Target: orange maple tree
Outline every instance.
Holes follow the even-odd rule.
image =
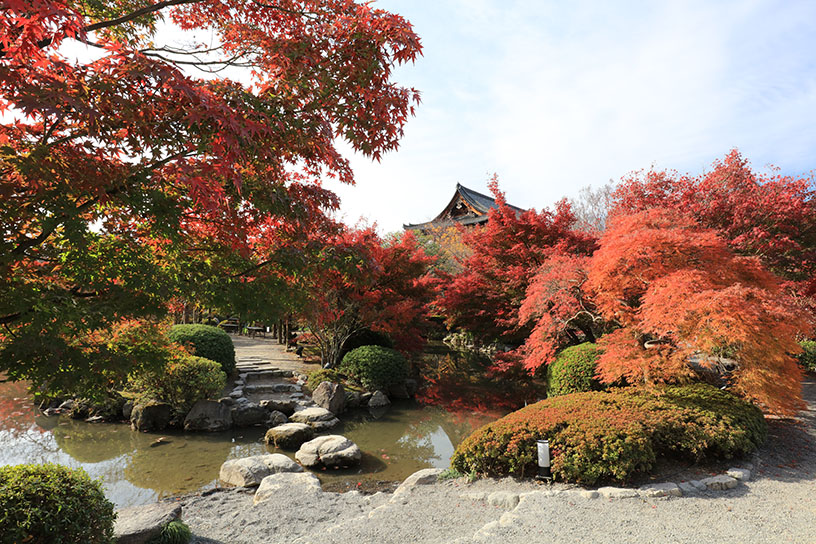
[[[692,216],[703,226],[716,229],[737,254],[758,256],[765,265],[787,283],[786,288],[799,296],[811,296],[816,293],[816,201],[812,176],[793,176],[756,172],[736,148],[712,165],[712,169],[697,176],[679,174],[675,172],[650,170],[636,173],[624,178],[613,194],[611,215],[624,214],[655,208],[670,208]]]
[[[797,335],[808,330],[809,324],[784,295],[779,279],[766,270],[758,258],[736,255],[716,230],[702,227],[691,218],[673,210],[653,209],[615,218],[588,265],[587,285],[602,316],[621,327],[599,340],[603,351],[598,362],[598,376],[606,383],[657,383],[691,379],[708,370],[724,373],[734,391],[775,413],[792,414],[803,406],[801,398],[801,372],[792,356],[798,352]]]

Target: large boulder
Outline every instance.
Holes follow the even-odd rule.
[[[169,523],[180,518],[182,509],[181,505],[176,503],[157,503],[147,505],[130,507],[118,510],[114,528],[114,538],[118,544],[144,544],[159,536],[163,527]]]
[[[340,435],[327,435],[318,437],[302,445],[295,456],[300,463],[308,467],[318,467],[323,466],[328,467],[347,466],[359,464],[361,457],[361,452],[358,446],[346,438]]]
[[[344,411],[346,402],[345,390],[342,384],[335,383],[327,381],[322,381],[312,394],[312,399],[318,406],[330,411],[335,415],[339,415]]]
[[[135,403],[131,400],[127,400],[124,404],[122,408],[122,415],[125,420],[130,421],[134,406]]]
[[[312,473],[281,473],[270,475],[263,479],[254,496],[254,504],[270,499],[277,498],[291,503],[293,498],[304,495],[318,496],[322,491],[319,480]]]
[[[297,404],[295,400],[289,399],[267,399],[260,401],[259,405],[265,408],[270,412],[275,411],[281,412],[288,416],[294,413]]]
[[[230,409],[234,427],[248,427],[265,423],[269,416],[269,414],[266,408],[254,403],[238,403]]]
[[[132,408],[130,420],[132,429],[145,432],[164,430],[169,425],[172,414],[172,408],[169,404],[156,402],[149,402],[142,404],[137,404]]]
[[[304,423],[309,425],[313,428],[318,431],[329,429],[341,423],[332,412],[324,408],[315,406],[302,409],[293,413],[290,417],[290,421],[300,423]]]
[[[388,390],[388,397],[395,399],[406,399],[410,398],[405,382],[400,383],[391,385]]]
[[[251,487],[259,485],[264,478],[272,474],[284,472],[302,472],[303,468],[284,454],[267,454],[245,458],[228,460],[222,464],[220,471],[219,478],[224,484],[245,487]]]
[[[419,387],[417,380],[408,378],[405,382],[405,386],[407,393],[411,398],[415,397],[418,391]]]
[[[266,422],[266,426],[269,428],[274,427],[288,423],[288,419],[286,415],[282,412],[278,411],[271,411],[268,415]]]
[[[345,400],[346,408],[357,408],[361,406],[362,402],[361,393],[356,391],[347,391],[345,395]]]
[[[387,395],[382,391],[376,391],[371,397],[368,402],[368,406],[372,408],[380,408],[385,407],[390,405],[391,403]]]
[[[278,448],[285,449],[293,449],[297,448],[303,443],[313,438],[314,432],[310,425],[303,423],[287,423],[272,428],[267,431],[265,435],[265,442]]]
[[[184,421],[184,429],[187,431],[197,431],[216,432],[228,430],[232,427],[233,421],[230,407],[217,401],[209,400],[200,400],[194,404]]]

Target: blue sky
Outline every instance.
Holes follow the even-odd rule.
[[[361,216],[384,232],[400,230],[402,224],[429,220],[444,207],[458,182],[482,192],[491,173],[497,173],[510,202],[523,207],[547,208],[563,196],[574,196],[583,185],[599,185],[650,165],[696,174],[737,146],[757,170],[772,164],[789,174],[807,174],[816,165],[816,1],[664,2],[531,2],[488,0],[380,0],[375,5],[408,17],[423,40],[424,57],[397,72],[397,81],[422,91],[422,103],[408,125],[400,149],[385,156],[380,164],[353,156],[357,186],[328,185],[342,197],[341,217],[354,224]]]

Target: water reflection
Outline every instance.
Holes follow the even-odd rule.
[[[0,464],[40,463],[53,462],[84,469],[94,478],[101,478],[107,495],[119,507],[152,502],[162,497],[205,489],[216,485],[220,467],[224,460],[277,451],[263,444],[262,439],[265,429],[255,428],[212,434],[197,434],[169,431],[162,433],[141,433],[132,431],[127,424],[91,424],[61,416],[43,417],[25,395],[25,384],[0,384]],[[410,401],[394,404],[378,418],[363,410],[344,415],[345,423],[330,432],[344,435],[356,443],[364,453],[360,467],[318,472],[323,482],[374,480],[401,480],[417,470],[430,467],[446,467],[455,446],[475,428],[502,415],[465,412],[451,413],[437,407],[421,406]],[[294,458],[294,452],[282,452]]]

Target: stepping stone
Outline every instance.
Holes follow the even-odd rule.
[[[174,503],[157,503],[147,505],[131,507],[118,510],[114,528],[114,537],[118,544],[143,544],[158,536],[165,525],[180,518],[182,509],[181,505]]]
[[[664,483],[648,484],[640,487],[638,491],[643,497],[649,497],[682,496],[682,489],[673,483],[668,482]]]
[[[220,470],[219,478],[224,484],[246,487],[258,486],[264,478],[274,473],[289,472],[302,472],[303,468],[288,457],[282,454],[267,454],[262,455],[230,460],[223,463]]]

